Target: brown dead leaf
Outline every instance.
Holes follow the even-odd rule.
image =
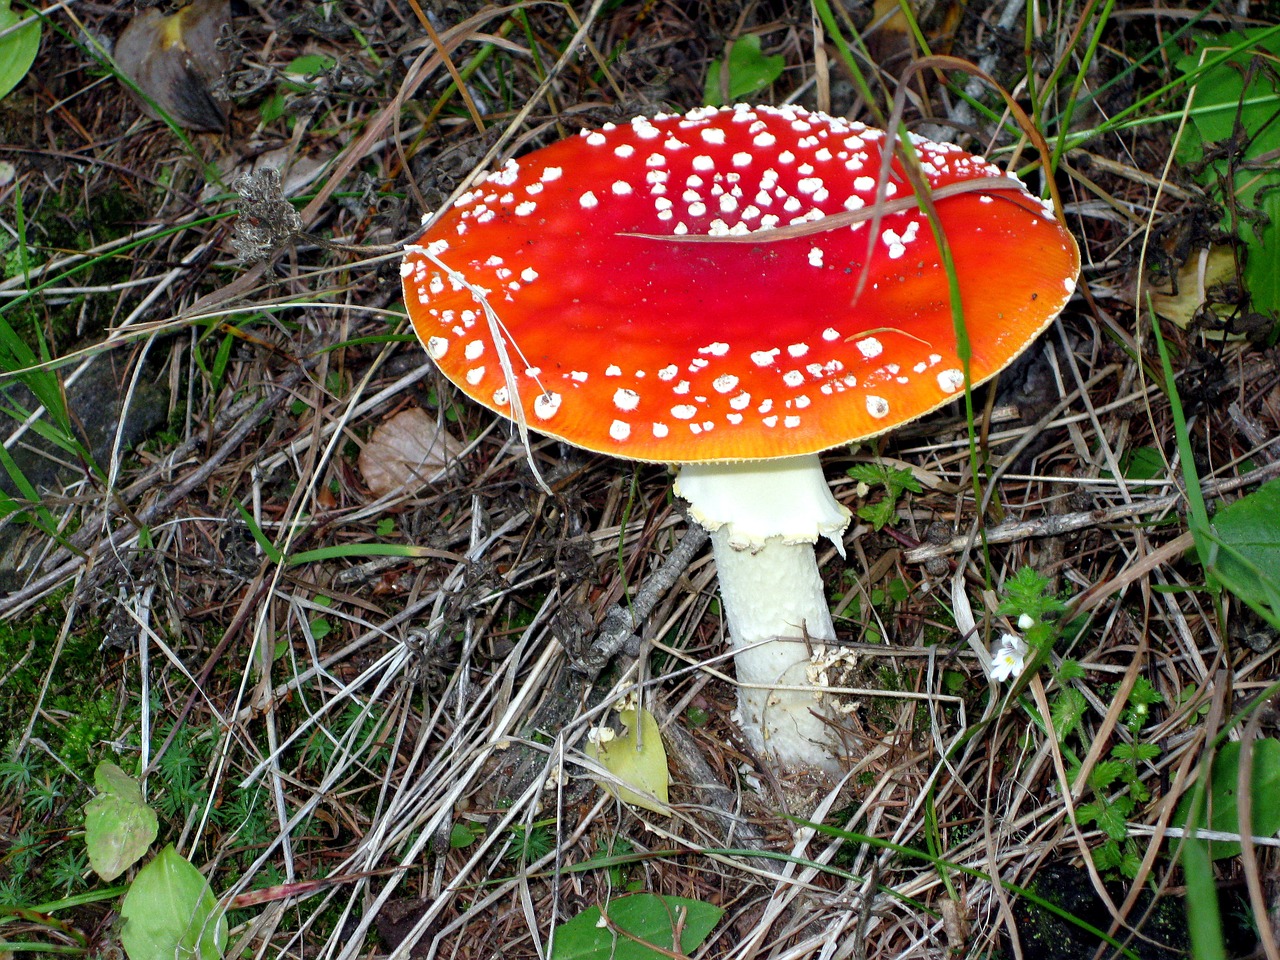
[[[400,412],[377,428],[366,443],[358,459],[358,467],[370,491],[378,497],[401,491],[413,492],[441,477],[461,453],[462,445],[452,436],[440,428],[432,417],[419,408],[410,408]]]
[[[114,54],[118,66],[152,102],[143,99],[142,106],[147,115],[160,119],[159,110],[180,126],[191,130],[222,131],[228,122],[222,104],[213,96],[212,87],[227,70],[226,58],[218,43],[224,26],[230,24],[230,0],[195,0],[169,16],[154,8],[145,10],[131,21],[118,40]]]

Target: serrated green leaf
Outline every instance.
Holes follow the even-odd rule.
[[[762,54],[761,41],[759,35],[746,35],[735,40],[728,56],[728,103],[734,103],[771,84],[781,75],[785,66],[785,58],[780,55],[766,56]],[[723,61],[717,60],[710,65],[704,90],[706,103],[712,106],[722,106],[721,75]]]
[[[1082,693],[1074,688],[1066,688],[1055,699],[1051,707],[1051,715],[1054,728],[1059,738],[1065,740],[1078,726],[1088,707],[1087,701]]]
[[[1136,878],[1142,866],[1143,858],[1135,850],[1126,850],[1123,855],[1118,866],[1119,871],[1122,875],[1131,879]]]
[[[1162,694],[1158,692],[1150,680],[1145,677],[1137,677],[1127,699],[1132,704],[1149,705],[1163,703],[1164,699]]]
[[[872,463],[856,463],[846,469],[846,475],[853,479],[858,480],[869,485],[879,484],[885,481],[886,472],[883,465]]]
[[[867,504],[858,508],[857,513],[858,517],[870,523],[875,531],[879,531],[886,525],[892,522],[896,515],[895,502],[887,498],[872,504]]]
[[[923,491],[922,484],[910,470],[894,468],[886,476],[886,486],[895,499],[904,492],[919,493]]]
[[[675,951],[688,956],[705,940],[723,915],[723,910],[715,905],[687,898],[642,893],[611,900],[603,911],[597,906],[590,907],[556,928],[551,960],[664,960]],[[680,944],[675,946],[675,933],[680,931]]]
[[[1280,740],[1273,738],[1260,738],[1253,743],[1251,779],[1251,831],[1254,836],[1269,837],[1280,833]],[[1238,783],[1241,743],[1229,742],[1220,749],[1213,760],[1208,800],[1210,808],[1207,829],[1233,833],[1240,832],[1238,804]],[[1241,850],[1240,844],[1228,841],[1211,841],[1208,845],[1210,857],[1215,860],[1237,855]],[[1184,796],[1174,816],[1175,823],[1185,827],[1190,808],[1190,794]]]
[[[1079,823],[1084,824],[1097,822],[1104,813],[1104,805],[1100,802],[1096,801],[1092,801],[1087,803],[1077,805],[1076,810],[1076,818]]]
[[[1118,743],[1112,749],[1112,756],[1118,759],[1134,762],[1143,762],[1153,760],[1160,755],[1161,749],[1158,745],[1146,743]]]
[[[1086,675],[1083,667],[1079,662],[1073,658],[1064,658],[1061,662],[1056,672],[1056,675],[1059,681],[1064,684],[1069,681],[1081,679]]]
[[[91,867],[104,881],[112,881],[139,860],[154,841],[158,833],[158,823],[155,811],[144,802],[139,783],[110,761],[101,761],[95,771],[95,783],[100,793],[86,804],[85,812],[86,844]]]
[[[0,39],[0,99],[7,95],[26,75],[33,64],[39,48],[41,36],[41,22],[37,20]],[[0,0],[0,34],[26,18],[26,12],[13,12],[10,0]]]
[[[1118,760],[1105,760],[1097,762],[1089,778],[1090,786],[1095,790],[1101,792],[1121,777],[1126,765]]]
[[[622,710],[619,716],[626,729],[625,733],[610,740],[586,743],[585,752],[603,766],[619,780],[633,788],[629,789],[601,781],[601,786],[617,796],[624,802],[663,815],[670,815],[669,801],[669,775],[665,750],[657,722],[647,710]]]
[[[1127,825],[1124,813],[1115,802],[1104,807],[1096,819],[1098,827],[1112,839],[1119,840],[1127,837]]]
[[[1122,860],[1122,855],[1118,844],[1115,840],[1109,839],[1092,851],[1094,865],[1100,871],[1106,871],[1114,869],[1119,866]]]
[[[225,917],[205,877],[169,844],[138,873],[119,911],[126,921],[121,933],[121,940],[130,960],[172,960],[176,957],[220,960],[226,947],[229,931]]]

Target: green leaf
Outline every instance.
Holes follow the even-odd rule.
[[[1177,69],[1195,80],[1196,89],[1191,118],[1196,137],[1184,138],[1179,147],[1179,159],[1189,164],[1202,159],[1205,145],[1226,141],[1232,136],[1238,115],[1247,133],[1253,134],[1267,127],[1277,105],[1268,98],[1271,92],[1265,69],[1255,70],[1246,89],[1246,68],[1254,58],[1280,54],[1280,38],[1271,27],[1259,30],[1208,34],[1197,37],[1191,50],[1176,62]],[[1238,46],[1253,44],[1207,70],[1200,69],[1201,59],[1210,60]],[[1261,133],[1267,139],[1263,145],[1269,149],[1280,143],[1280,130]]]
[[[169,844],[139,872],[119,911],[126,921],[120,935],[129,960],[172,960],[176,957],[220,960],[226,947],[229,931],[227,921],[205,877]]]
[[[1162,453],[1154,447],[1144,446],[1129,450],[1122,459],[1121,464],[1122,472],[1126,479],[1137,481],[1154,479],[1163,476],[1166,469],[1166,464]]]
[[[1096,791],[1101,792],[1121,777],[1124,771],[1125,764],[1118,760],[1102,760],[1097,763],[1090,775],[1089,780],[1090,786]]]
[[[1272,480],[1253,492],[1217,512],[1211,524],[1214,549],[1210,551],[1210,569],[1219,581],[1275,627],[1280,628],[1280,480]]]
[[[1031,566],[1021,568],[1012,576],[1006,579],[1004,586],[1005,597],[998,606],[998,612],[1011,617],[1017,617],[1024,613],[1029,615],[1038,622],[1044,619],[1046,614],[1062,612],[1066,608],[1064,604],[1050,593],[1051,587],[1050,581]]]
[[[857,516],[871,524],[874,530],[878,532],[886,525],[891,523],[896,517],[896,505],[893,499],[885,498],[873,504],[867,504],[858,508]]]
[[[1155,759],[1161,754],[1161,749],[1157,744],[1141,743],[1118,743],[1112,749],[1112,756],[1122,760],[1130,761],[1134,763],[1150,761]]]
[[[1145,677],[1137,677],[1128,697],[1129,703],[1146,705],[1164,703],[1163,695],[1159,693],[1149,679]]]
[[[273,544],[245,506],[237,500],[232,500],[254,539],[273,564],[280,564],[284,558],[282,551]]]
[[[1133,803],[1128,797],[1120,796],[1104,804],[1100,814],[1096,819],[1098,827],[1102,830],[1111,838],[1117,840],[1124,839],[1127,835],[1127,818],[1132,813]]]
[[[292,79],[306,79],[312,77],[332,68],[335,64],[334,58],[323,54],[313,53],[299,56],[293,59],[285,68],[284,73]]]
[[[1092,801],[1090,802],[1077,805],[1076,810],[1076,815],[1078,822],[1082,824],[1095,823],[1105,814],[1105,806],[1103,802],[1099,801]]]
[[[1094,803],[1081,805],[1075,812],[1076,817],[1083,823],[1093,822],[1098,824],[1098,828],[1113,840],[1122,840],[1129,835],[1129,824],[1125,822],[1125,810],[1114,803],[1109,804],[1101,799]]]
[[[1130,879],[1136,878],[1141,870],[1143,859],[1133,847],[1133,842],[1129,841],[1126,846],[1118,867],[1121,874]]]
[[[1186,905],[1192,950],[1190,955],[1198,960],[1225,960],[1224,938],[1218,903],[1219,898],[1215,883],[1215,874],[1206,852],[1207,844],[1196,836],[1183,841],[1181,858],[1187,887]]]
[[[922,484],[909,469],[894,468],[888,472],[885,483],[892,496],[896,498],[903,492],[921,493],[923,489]]]
[[[6,96],[26,75],[35,60],[41,40],[41,22],[37,20],[0,39],[0,98]],[[0,34],[25,18],[25,13],[15,13],[11,8],[10,0],[0,0]]]
[[[1092,850],[1094,866],[1102,872],[1117,869],[1122,861],[1122,855],[1117,841],[1109,839]]]
[[[286,103],[284,95],[281,91],[276,91],[263,101],[259,109],[261,119],[264,124],[270,124],[284,115]],[[295,401],[293,407],[295,416],[300,415],[306,404],[299,401]],[[297,409],[301,403],[302,409]]]
[[[723,910],[715,905],[686,898],[643,893],[615,899],[608,904],[603,913],[600,907],[590,907],[556,928],[551,960],[663,960],[675,951],[688,956],[705,940],[723,915]],[[681,931],[678,948],[674,943],[676,930]]]
[[[285,68],[283,72],[286,81],[283,85],[286,89],[296,92],[305,92],[312,89],[311,79],[333,68],[336,62],[333,58],[322,54],[314,53],[300,56],[293,59]]]
[[[457,823],[452,826],[450,834],[450,845],[451,849],[463,849],[472,845],[477,838],[475,833],[467,824]]]
[[[138,861],[154,841],[158,833],[158,823],[155,811],[144,802],[138,782],[113,763],[102,760],[95,769],[95,783],[100,793],[86,804],[85,812],[86,843],[91,866],[104,881],[112,881]]]
[[[1270,190],[1259,198],[1256,209],[1267,218],[1254,226],[1256,237],[1245,237],[1248,251],[1247,263],[1243,274],[1246,287],[1250,293],[1252,305],[1259,310],[1269,312],[1280,310],[1280,177],[1273,169],[1264,177]]]
[[[600,785],[626,803],[664,815],[669,815],[669,775],[665,750],[657,722],[647,710],[621,710],[619,717],[627,729],[625,733],[612,739],[586,743],[585,752],[603,766],[619,780],[633,788],[629,789],[601,781]]]
[[[884,485],[886,492],[885,498],[874,504],[866,504],[858,509],[857,515],[872,524],[877,533],[886,525],[896,523],[896,502],[905,491],[920,493],[923,487],[910,470],[892,467],[879,463],[858,463],[847,469],[847,475],[867,486]],[[866,494],[860,489],[859,496]]]
[[[1061,662],[1056,672],[1056,676],[1060,683],[1064,685],[1070,681],[1082,679],[1085,675],[1084,667],[1075,658],[1064,658]]]
[[[1080,723],[1088,708],[1087,700],[1079,690],[1072,687],[1063,690],[1054,700],[1051,706],[1052,723],[1060,739],[1064,739],[1073,733]]]
[[[847,468],[846,475],[855,480],[871,485],[884,483],[887,471],[883,465],[875,463],[857,463]]]
[[[761,41],[759,35],[746,35],[735,40],[730,50],[728,60],[728,103],[734,103],[771,84],[780,77],[785,66],[785,58],[780,55],[766,56],[762,54]],[[724,61],[717,60],[710,65],[704,93],[707,104],[714,106],[722,105],[721,71]]]
[[[1251,831],[1253,836],[1268,837],[1280,833],[1280,740],[1273,738],[1260,738],[1253,743],[1251,781]],[[1209,830],[1240,833],[1237,791],[1241,743],[1229,742],[1219,750],[1212,764],[1209,792]],[[1210,857],[1215,860],[1237,855],[1242,851],[1239,843],[1228,841],[1210,841],[1208,845]],[[1183,799],[1175,815],[1175,821],[1185,827],[1190,807],[1190,795]]]
[[[1280,171],[1271,159],[1280,149],[1280,123],[1276,122],[1280,81],[1269,65],[1280,55],[1280,36],[1271,28],[1199,37],[1188,54],[1177,61],[1177,68],[1196,82],[1190,128],[1180,144],[1177,158],[1184,163],[1197,164],[1207,158],[1197,177],[1223,209],[1222,228],[1245,243],[1248,261],[1243,275],[1255,309],[1264,312],[1280,311]],[[1246,48],[1207,70],[1200,67],[1202,56],[1208,60],[1242,44]],[[1208,150],[1216,144],[1227,149]]]

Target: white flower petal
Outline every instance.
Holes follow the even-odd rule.
[[[1010,634],[1006,634],[1001,637],[1000,647],[993,653],[989,674],[992,680],[996,682],[1003,682],[1019,675],[1024,668],[1026,648],[1021,639]]]

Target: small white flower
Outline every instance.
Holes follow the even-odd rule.
[[[1035,619],[1028,614],[1024,613],[1019,616],[1017,623],[1019,629],[1025,631],[1031,629],[1035,624]]]
[[[598,744],[606,743],[617,738],[617,733],[613,729],[606,725],[589,728],[587,735],[588,742]]]
[[[1025,642],[1015,635],[1006,633],[1001,636],[998,648],[993,652],[990,673],[991,679],[996,682],[1003,682],[1017,677],[1024,668],[1027,649]]]

